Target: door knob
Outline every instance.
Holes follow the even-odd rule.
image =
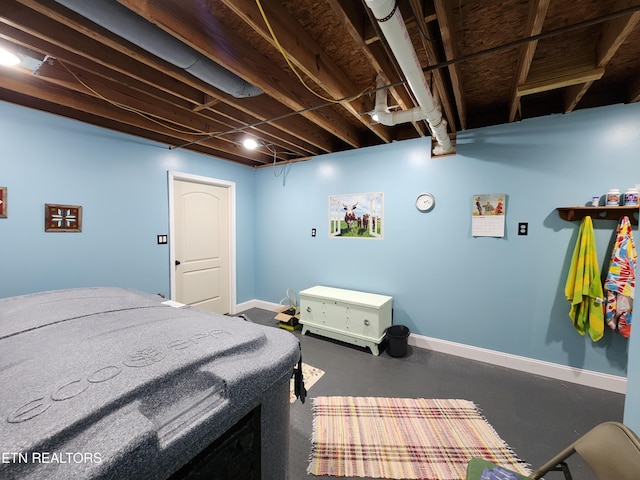
[[[178,260],[175,260],[175,265],[178,266],[182,263]]]

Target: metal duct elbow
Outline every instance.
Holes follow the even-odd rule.
[[[436,140],[441,146],[444,153],[452,153],[454,149],[447,132],[447,124],[434,100],[427,83],[416,53],[397,5],[396,0],[366,0],[366,4],[370,8],[378,22],[381,29],[424,115]]]
[[[237,98],[251,97],[263,94],[262,90],[252,85],[175,38],[169,34],[128,9],[114,0],[55,0],[59,3],[119,36],[177,67],[181,68],[203,81]]]

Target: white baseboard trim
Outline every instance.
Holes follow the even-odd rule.
[[[601,373],[515,355],[454,342],[410,333],[408,344],[416,347],[470,359],[559,380],[623,394],[626,394],[627,379],[624,377]],[[280,304],[255,299],[236,305],[236,313],[253,308],[259,308],[276,312]]]
[[[420,335],[410,334],[407,344],[425,349],[462,357],[529,373],[578,384],[624,394],[626,393],[627,379],[624,377],[601,373],[505,353],[501,352]]]
[[[275,313],[280,306],[279,304],[255,299],[253,299],[236,305],[235,312],[241,312],[247,310],[251,308],[260,308],[265,310],[274,311]]]

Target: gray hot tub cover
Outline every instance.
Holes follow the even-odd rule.
[[[191,308],[177,308],[164,304],[159,296],[118,288],[85,288],[45,292],[0,300],[0,410],[2,425],[0,437],[0,478],[46,479],[145,478],[162,479],[172,474],[260,404],[260,408],[263,478],[286,478],[289,425],[289,380],[300,355],[298,340],[289,332]]]

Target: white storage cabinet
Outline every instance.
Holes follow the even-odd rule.
[[[384,339],[386,330],[392,323],[392,297],[383,295],[369,293],[322,286],[316,286],[300,292],[300,322],[303,326],[302,335],[310,332],[341,341],[369,348],[374,355],[379,355],[379,345]]]

